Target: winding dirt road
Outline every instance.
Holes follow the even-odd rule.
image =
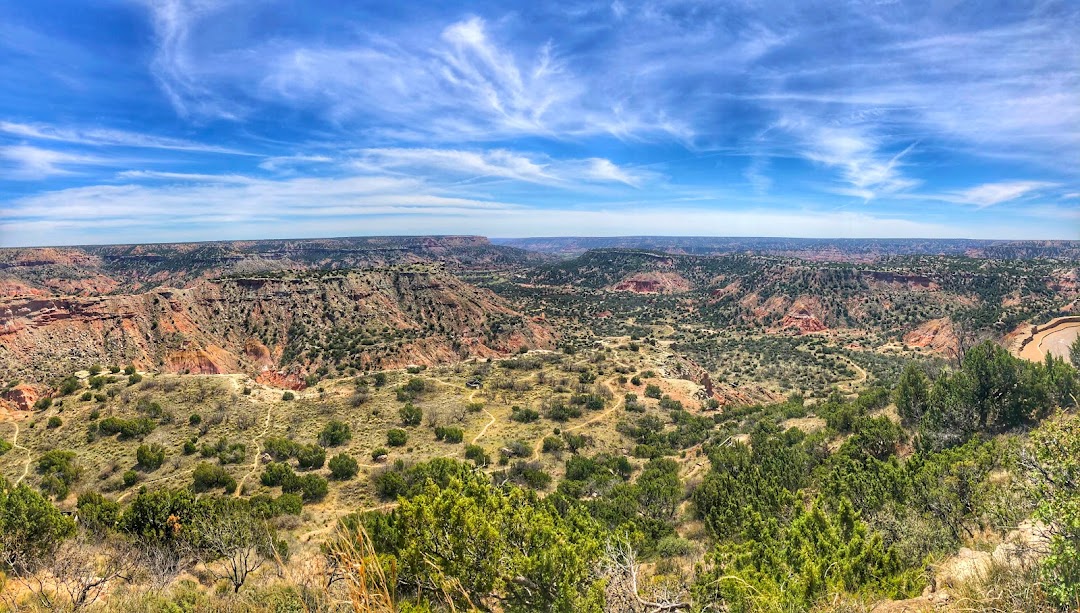
[[[14,485],[18,485],[21,481],[25,479],[29,472],[31,462],[32,454],[31,450],[17,443],[20,431],[19,426],[17,422],[13,422],[15,430],[12,441],[12,447],[15,449],[20,449],[26,452],[26,458],[23,471],[19,478],[15,481]]]
[[[247,479],[258,470],[260,456],[262,452],[261,441],[266,435],[269,429],[274,404],[270,404],[267,410],[264,426],[260,433],[252,439],[252,443],[255,449],[255,455],[252,465],[251,470],[242,477],[237,486],[234,497],[240,497],[243,489],[243,486]]]

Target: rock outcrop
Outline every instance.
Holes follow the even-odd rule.
[[[469,357],[492,357],[526,348],[551,348],[555,336],[545,321],[522,316],[492,292],[465,283],[436,266],[419,265],[357,272],[327,271],[230,278],[204,281],[185,289],[163,288],[132,295],[31,297],[0,299],[0,370],[8,378],[39,379],[42,373],[69,372],[94,364],[136,363],[152,371],[211,374],[243,372],[292,387],[317,368],[346,369],[392,368],[408,364],[434,364]]]

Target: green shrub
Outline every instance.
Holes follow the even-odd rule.
[[[387,436],[387,442],[390,447],[400,447],[405,445],[408,439],[408,435],[406,431],[402,429],[395,428],[388,431]]]
[[[540,419],[540,413],[536,410],[530,407],[522,408],[517,406],[513,406],[510,420],[522,423],[531,423]]]
[[[273,511],[275,515],[290,515],[297,516],[301,514],[302,510],[303,500],[302,496],[292,493],[283,493],[275,499],[273,505]]]
[[[159,468],[164,462],[166,455],[166,451],[164,447],[158,443],[154,443],[149,445],[143,444],[138,447],[136,456],[138,465],[145,471],[153,471]]]
[[[285,391],[282,396],[282,400],[285,401],[291,401],[295,399],[295,394],[291,391]]]
[[[481,446],[473,444],[466,445],[464,456],[466,459],[472,461],[477,467],[485,467],[491,464],[491,459]]]
[[[47,421],[47,428],[52,429],[58,428],[63,424],[62,419],[58,416],[51,416]]]
[[[124,439],[142,437],[147,435],[153,431],[156,426],[153,420],[143,417],[129,419],[114,417],[109,417],[98,422],[98,431],[104,435],[108,435],[119,434],[120,438]]]
[[[89,491],[79,495],[77,501],[79,524],[89,531],[95,534],[102,534],[115,529],[120,516],[121,508],[120,504],[106,498],[97,492]]]
[[[318,436],[319,443],[325,447],[330,447],[344,444],[352,438],[351,428],[345,423],[337,420],[333,420],[327,424]]]
[[[461,428],[450,426],[446,427],[440,426],[435,427],[435,435],[436,439],[448,443],[454,444],[461,443],[464,437],[464,432]]]
[[[44,453],[37,461],[37,472],[42,475],[41,490],[60,500],[66,498],[71,485],[78,481],[82,471],[75,463],[76,454],[72,451],[62,450],[52,450]]]
[[[133,470],[128,470],[123,473],[122,478],[124,486],[129,488],[136,484],[138,480],[139,476],[137,472]]]
[[[282,488],[283,492],[292,493],[299,493],[304,501],[309,502],[321,500],[328,492],[328,484],[326,479],[316,474],[308,474],[300,476],[295,474],[292,478],[287,478],[282,484]]]
[[[347,454],[339,454],[330,459],[328,466],[333,477],[338,480],[346,480],[355,477],[359,470],[359,466],[356,460]]]
[[[326,458],[326,450],[322,447],[316,444],[298,446],[296,452],[296,457],[299,467],[303,469],[316,469],[320,468],[324,465]]]
[[[284,437],[270,437],[265,440],[263,446],[263,451],[269,454],[276,460],[282,460],[289,459],[295,456],[299,447],[297,443]]]
[[[59,387],[59,394],[62,396],[70,395],[82,387],[81,381],[76,377],[72,375],[64,379]]]
[[[548,436],[543,439],[542,450],[546,453],[551,453],[560,452],[564,450],[566,446],[565,441],[561,438],[557,436]]]
[[[421,423],[423,416],[423,412],[421,408],[415,406],[411,403],[406,403],[403,407],[399,409],[399,416],[403,425],[406,426],[415,426]]]
[[[403,477],[398,471],[388,470],[379,473],[375,475],[374,480],[375,489],[378,496],[385,500],[392,500],[405,493],[408,487]]]
[[[226,493],[230,493],[234,492],[237,486],[236,482],[222,466],[213,464],[206,462],[200,462],[196,467],[193,473],[193,488],[195,492],[203,492],[218,488],[222,488]]]
[[[288,481],[296,477],[295,473],[290,465],[280,462],[271,462],[265,466],[260,476],[260,480],[262,484],[268,487],[277,487],[281,486]]]
[[[77,528],[73,520],[61,514],[59,510],[41,495],[29,488],[26,484],[13,485],[0,475],[0,541],[3,545],[4,566],[14,565],[16,570],[37,568],[40,563],[48,560],[62,541],[75,534]]]

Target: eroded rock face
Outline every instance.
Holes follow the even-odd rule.
[[[951,320],[947,318],[939,318],[926,321],[904,336],[903,342],[910,347],[927,348],[939,353],[948,354],[955,352],[957,345],[957,340]]]
[[[679,274],[672,272],[641,272],[630,276],[615,284],[612,289],[619,291],[626,291],[643,294],[667,294],[687,292],[692,288],[690,282]]]
[[[486,238],[477,236],[421,236],[417,237],[366,237],[290,240],[235,241],[196,243],[0,249],[0,298],[58,295],[89,296],[110,293],[138,293],[165,286],[193,287],[204,281],[227,275],[243,275],[289,270],[364,268],[437,260],[467,266],[528,259],[528,255],[517,249],[492,245]]]
[[[34,387],[24,384],[19,384],[13,387],[5,389],[0,395],[7,404],[16,410],[25,411],[31,410],[34,405],[40,397],[39,393]]]
[[[436,267],[242,277],[205,281],[186,289],[162,288],[136,295],[29,297],[0,300],[0,370],[30,380],[42,373],[73,371],[94,363],[136,363],[151,371],[211,374],[242,372],[295,387],[310,372],[322,365],[348,364],[354,368],[393,368],[408,364],[431,365],[469,357],[493,357],[522,349],[552,348],[555,336],[546,321],[521,316],[493,293],[468,284]]]
[[[781,322],[781,328],[795,328],[802,334],[824,331],[828,328],[823,321],[824,317],[820,303],[817,299],[803,296],[795,300]]]
[[[940,285],[929,277],[923,275],[913,274],[904,274],[892,272],[876,271],[872,271],[864,273],[873,282],[904,287],[911,290],[917,290],[921,289],[925,290],[934,291],[940,290]]]

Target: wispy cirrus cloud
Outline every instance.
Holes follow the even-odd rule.
[[[231,148],[189,140],[171,138],[120,130],[95,127],[62,127],[39,123],[31,124],[6,121],[0,121],[0,132],[10,136],[34,140],[59,142],[76,145],[95,147],[118,147],[141,148],[237,155],[258,155]]]
[[[334,158],[324,155],[302,154],[293,154],[295,155],[275,156],[269,157],[260,162],[259,167],[265,170],[274,171],[292,170],[298,167],[308,165],[322,165],[334,162]]]
[[[415,148],[373,148],[359,151],[359,167],[399,170],[435,171],[467,176],[500,178],[551,186],[574,187],[586,183],[619,183],[635,187],[659,175],[653,172],[621,167],[604,158],[574,159],[554,159],[547,156],[535,156],[503,149],[472,151],[451,149]]]
[[[88,220],[143,226],[167,225],[181,223],[202,224],[205,216],[226,210],[236,220],[253,219],[272,220],[283,224],[295,218],[380,215],[459,214],[476,210],[488,211],[515,208],[515,204],[461,196],[413,178],[363,175],[333,178],[264,179],[231,175],[207,175],[137,172],[120,174],[121,179],[149,179],[155,181],[112,185],[94,185],[51,191],[16,199],[0,210],[0,223],[9,224],[48,222],[75,226]]]
[[[158,39],[152,70],[175,109],[184,116],[240,120],[252,102],[282,104],[293,108],[318,110],[335,122],[355,124],[379,120],[368,131],[385,139],[493,140],[522,134],[560,138],[605,134],[628,139],[647,137],[688,138],[690,127],[659,109],[629,104],[625,97],[590,90],[594,76],[580,74],[551,39],[531,48],[512,44],[513,35],[496,36],[488,20],[474,15],[447,24],[432,37],[425,27],[391,36],[365,31],[349,43],[321,44],[306,40],[272,39],[244,47],[202,47],[197,34],[199,25],[218,19],[220,13],[234,7],[228,2],[169,0],[149,5]],[[221,91],[243,92],[250,102],[222,96]]]
[[[960,204],[972,205],[982,208],[1013,201],[1048,188],[1057,187],[1055,183],[1036,181],[1007,181],[982,184],[966,189],[925,196],[934,199]]]
[[[786,131],[796,136],[795,149],[797,154],[811,161],[837,170],[845,186],[832,189],[838,194],[857,197],[869,201],[881,195],[891,195],[917,186],[919,181],[905,176],[902,172],[902,160],[914,147],[913,143],[894,153],[884,152],[880,140],[868,135],[858,128],[816,124],[811,120],[804,118],[786,118],[777,123],[777,129]]]
[[[211,16],[228,4],[228,0],[142,0],[151,14],[157,45],[151,66],[154,76],[175,110],[184,117],[204,118],[239,119],[245,112],[236,100],[229,100],[217,93],[214,88],[204,82],[205,67],[191,51],[189,44],[193,28],[197,27],[201,19]]]
[[[15,145],[11,146],[0,147],[0,159],[7,160],[8,168],[3,172],[8,178],[20,180],[39,180],[54,176],[75,174],[79,168],[106,164],[103,159],[97,157],[39,148],[27,145]]]

